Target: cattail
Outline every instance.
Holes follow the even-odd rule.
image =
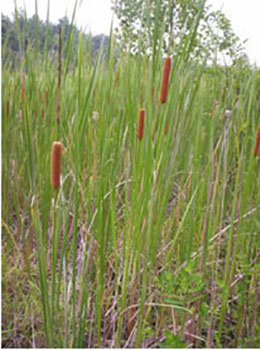
[[[225,99],[226,93],[226,87],[224,87],[224,89],[222,91],[222,103]]]
[[[166,57],[164,63],[163,74],[161,86],[161,90],[160,99],[161,103],[165,103],[167,98],[168,86],[169,79],[171,67],[171,59],[170,57]]]
[[[144,125],[145,115],[145,109],[141,109],[139,113],[138,129],[138,133],[137,136],[140,142],[142,140],[143,136]]]
[[[56,107],[56,119],[58,125],[60,121],[60,94],[58,90],[58,95]]]
[[[21,72],[21,93],[23,102],[25,102],[26,95],[25,90],[25,77]]]
[[[254,151],[254,156],[256,157],[258,153],[260,146],[260,125],[259,125],[256,137],[256,141]]]
[[[7,99],[6,104],[6,116],[8,117],[10,113],[10,104],[9,99]]]
[[[44,108],[42,106],[41,111],[41,117],[43,121],[44,118]]]
[[[164,135],[166,135],[168,131],[168,121],[167,119],[164,130]]]
[[[48,90],[45,90],[45,103],[47,106],[48,102]]]
[[[61,164],[61,158],[62,148],[62,143],[60,142],[53,142],[52,146],[51,157],[51,184],[53,188],[54,189],[58,189],[60,185]]]

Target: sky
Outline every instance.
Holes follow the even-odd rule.
[[[243,40],[248,39],[246,45],[246,51],[252,63],[256,62],[259,67],[260,65],[260,0],[207,0],[207,4],[212,5],[212,9],[216,10],[221,9],[231,21],[234,32]],[[111,4],[111,0],[82,0],[81,5],[76,14],[76,22],[77,26],[85,31],[90,31],[94,35],[102,33],[107,34],[109,33],[112,17]],[[66,14],[70,19],[74,8],[75,0],[50,0],[50,22],[57,23],[58,19],[62,17]],[[35,0],[16,0],[18,8],[24,8],[25,4],[28,18],[35,13]],[[10,16],[14,13],[14,0],[1,1],[1,12]],[[47,16],[47,6],[48,0],[38,0],[38,12],[41,19],[45,20]]]

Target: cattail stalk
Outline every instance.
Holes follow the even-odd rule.
[[[170,74],[171,68],[171,59],[172,58],[168,57],[166,59],[165,57],[164,63],[163,74],[161,86],[161,90],[160,99],[161,103],[165,103],[167,98],[168,86]]]
[[[59,37],[58,54],[58,79],[57,96],[56,114],[56,118],[58,125],[60,121],[60,97],[61,79],[61,27],[59,27]]]
[[[151,94],[152,98],[152,103],[154,103],[154,94],[155,90],[154,86],[152,86],[152,90]]]
[[[256,157],[258,153],[260,146],[260,125],[259,125],[256,137],[256,141],[254,151],[254,156]]]
[[[62,148],[62,143],[60,142],[55,142],[52,144],[51,159],[51,184],[53,188],[54,189],[58,189],[60,185],[61,165],[61,160]]]
[[[145,117],[145,109],[141,109],[139,113],[138,127],[138,131],[137,136],[140,142],[142,140],[143,136],[144,125]]]

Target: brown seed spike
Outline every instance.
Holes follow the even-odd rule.
[[[164,135],[166,135],[168,131],[168,128],[169,124],[167,119],[164,130]]]
[[[168,87],[169,79],[171,68],[171,59],[170,57],[166,57],[164,63],[163,74],[161,86],[161,90],[160,99],[161,103],[165,103],[167,98]]]
[[[53,188],[54,189],[58,189],[60,185],[61,164],[61,155],[63,147],[61,142],[53,142],[52,146],[51,157],[51,184]]]
[[[140,142],[142,140],[143,136],[144,125],[145,115],[145,109],[141,109],[139,113],[138,127],[138,131],[137,136]]]
[[[259,125],[256,137],[256,141],[254,151],[254,156],[256,157],[258,153],[260,146],[260,125]]]
[[[22,100],[24,103],[26,98],[25,85],[25,77],[21,72],[21,92]]]
[[[8,117],[10,113],[10,105],[9,98],[6,102],[6,116]]]

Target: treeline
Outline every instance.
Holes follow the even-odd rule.
[[[74,49],[73,51],[76,52],[79,44],[79,37],[80,31],[75,25],[70,23],[67,16],[62,17],[57,24],[40,20],[39,16],[35,15],[30,18],[26,18],[25,12],[21,11],[16,16],[15,20],[11,20],[8,16],[2,14],[2,19],[1,23],[2,29],[2,58],[5,62],[6,59],[13,61],[25,54],[28,49],[35,50],[39,53],[55,53],[58,49],[58,37],[59,27],[62,31],[62,39],[63,53],[65,53],[69,37]],[[82,45],[86,48],[90,55],[90,59],[96,57],[98,50],[103,46],[105,55],[109,45],[109,38],[106,34],[94,35],[82,33]]]

